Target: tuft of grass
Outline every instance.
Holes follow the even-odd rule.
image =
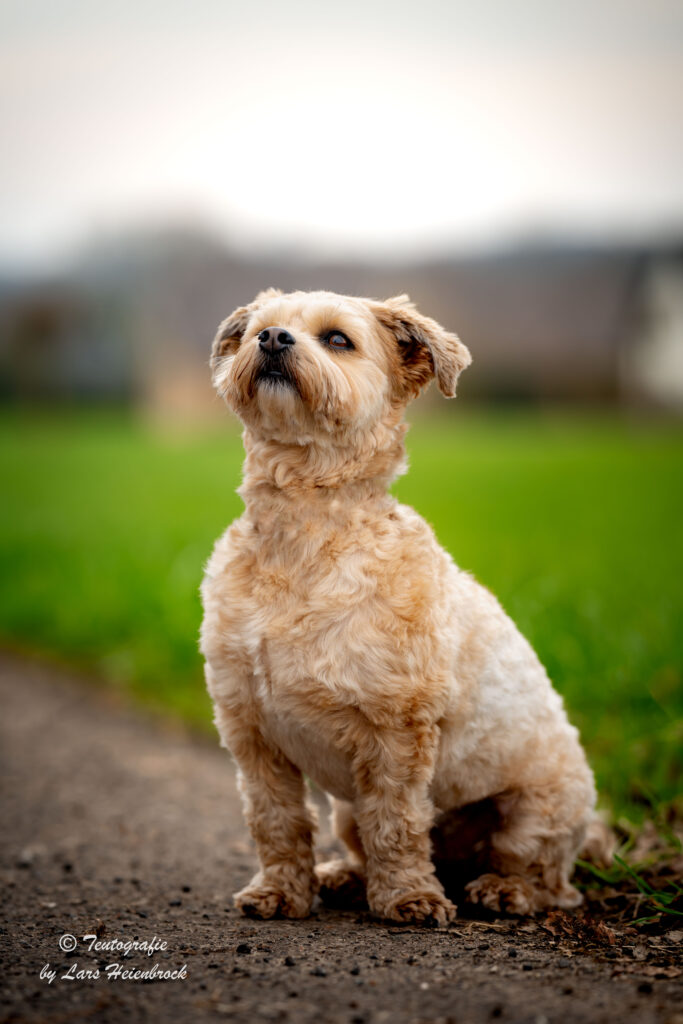
[[[683,916],[683,847],[680,817],[675,806],[653,805],[643,827],[635,827],[627,822],[617,823],[616,828],[622,840],[610,866],[598,865],[579,858],[576,863],[578,871],[577,883],[593,903],[599,904],[599,913],[628,926],[656,926],[659,931],[678,926],[675,919]]]
[[[650,885],[639,871],[617,855],[614,856],[615,861],[620,869],[634,881],[640,893],[644,896],[646,901],[655,912],[654,916],[635,919],[635,923],[649,923],[658,919],[661,914],[668,914],[683,917],[683,910],[678,910],[672,905],[676,902],[680,905],[683,901],[683,888],[676,881],[672,880],[667,887],[657,890]]]
[[[656,888],[650,884],[646,876],[647,871],[652,868],[652,863],[632,865],[615,853],[614,858],[615,863],[610,869],[603,869],[589,862],[579,859],[576,863],[582,872],[598,880],[600,889],[619,890],[618,901],[630,900],[636,910],[626,922],[632,926],[660,924],[664,916],[683,917],[683,888],[676,877],[668,878]],[[660,853],[655,863],[658,867],[667,859],[665,854]],[[590,887],[584,882],[581,887],[585,889]]]
[[[411,471],[395,485],[395,494],[423,514],[458,563],[491,589],[537,650],[584,738],[603,796],[616,813],[638,821],[651,801],[672,801],[679,788],[683,742],[683,571],[683,473],[683,428],[676,424],[637,422],[611,415],[537,411],[477,414],[450,407],[449,414],[420,417],[408,436]],[[147,703],[210,729],[211,714],[197,648],[200,578],[214,540],[242,510],[237,494],[243,454],[237,425],[197,432],[160,432],[124,412],[87,411],[27,413],[5,411],[0,416],[0,468],[3,484],[0,527],[0,642],[80,666]]]

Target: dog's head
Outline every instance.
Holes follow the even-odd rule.
[[[271,288],[261,293],[248,305],[236,309],[220,326],[213,344],[211,363],[214,385],[245,424],[260,436],[299,443],[371,428],[384,419],[392,418],[434,378],[444,395],[454,397],[457,376],[472,361],[467,347],[433,320],[420,314],[405,294],[382,302],[321,291],[284,294]]]

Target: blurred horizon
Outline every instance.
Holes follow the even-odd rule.
[[[116,262],[125,254],[159,251],[166,244],[175,245],[179,239],[200,240],[206,245],[247,266],[270,265],[291,260],[301,265],[327,267],[360,265],[391,269],[410,268],[452,262],[497,260],[511,255],[544,251],[559,253],[668,253],[673,255],[683,252],[683,221],[651,226],[646,230],[603,231],[586,227],[561,228],[551,225],[528,224],[496,237],[483,236],[467,240],[454,236],[415,247],[395,246],[386,250],[365,247],[327,246],[285,237],[267,245],[253,235],[221,229],[201,217],[176,214],[135,219],[104,228],[94,228],[53,253],[24,262],[0,252],[0,283],[33,283],[77,276],[94,262]]]

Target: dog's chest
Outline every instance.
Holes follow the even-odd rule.
[[[252,684],[265,734],[291,761],[322,788],[342,799],[353,799],[350,749],[340,742],[336,728],[340,716],[363,703],[366,687],[372,688],[374,680],[368,680],[368,652],[373,642],[367,632],[368,607],[375,602],[380,580],[369,571],[366,556],[357,551],[328,559],[325,565],[314,560],[299,571],[291,565],[287,574],[278,559],[262,561],[255,578],[249,630],[253,671]]]
[[[259,699],[269,706],[285,705],[290,710],[299,702],[305,707],[343,704],[356,701],[360,696],[362,680],[367,673],[367,656],[374,639],[374,630],[370,628],[382,583],[365,551],[336,552],[335,557],[314,556],[308,564],[290,564],[281,556],[261,562],[254,572],[248,631],[256,677],[259,681]]]
[[[361,608],[375,607],[386,585],[386,572],[377,557],[371,526],[361,517],[340,523],[302,515],[300,521],[287,522],[265,529],[260,526],[236,536],[227,560],[216,579],[218,597],[225,613],[234,621],[233,640],[237,646],[246,644],[255,661],[263,661],[263,670],[276,684],[280,677],[305,676],[326,677],[326,664],[353,660],[355,646],[352,640]]]
[[[204,593],[208,613],[220,629],[220,659],[248,670],[235,673],[232,686],[250,686],[267,734],[296,765],[330,791],[349,798],[351,749],[348,726],[354,716],[386,725],[408,705],[415,707],[422,687],[428,703],[430,681],[443,675],[443,626],[437,614],[441,569],[428,528],[415,515],[392,506],[387,516],[359,516],[345,525],[305,521],[273,533],[240,523],[231,528],[209,564]],[[426,556],[431,556],[430,572],[423,571]]]

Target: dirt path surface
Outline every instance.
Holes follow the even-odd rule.
[[[217,747],[123,707],[107,695],[52,670],[0,656],[0,680],[3,801],[1,840],[3,901],[0,1018],[7,1021],[121,1022],[278,1021],[359,1024],[422,1022],[465,1024],[495,1020],[536,1024],[629,1021],[683,1024],[683,986],[677,962],[681,932],[647,938],[624,932],[580,941],[552,920],[526,921],[462,917],[445,930],[390,927],[363,914],[319,909],[306,921],[253,922],[240,917],[231,905],[231,894],[251,877],[255,861],[246,838],[229,757]],[[180,971],[184,979],[108,977],[107,966],[119,963],[127,970]],[[154,939],[167,948],[128,954],[92,944]],[[75,936],[76,949],[60,949],[60,937]],[[323,828],[319,846],[330,851],[330,837]],[[92,976],[63,977],[87,970]]]

